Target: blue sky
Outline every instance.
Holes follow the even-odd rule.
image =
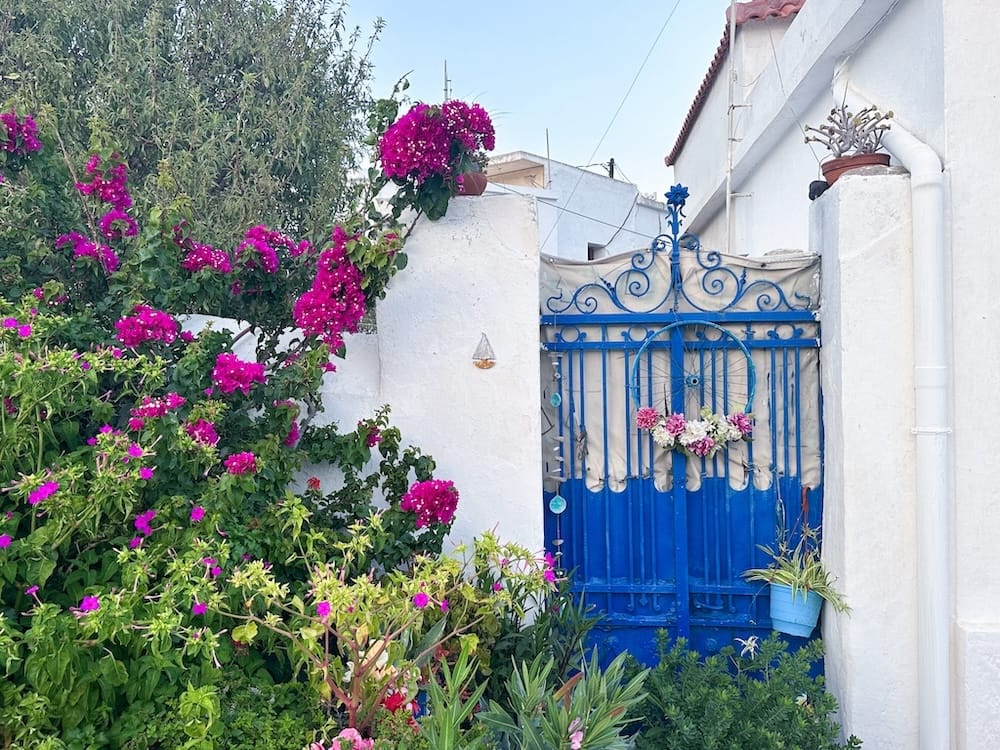
[[[491,114],[497,133],[497,153],[522,150],[545,155],[547,130],[550,157],[572,165],[605,164],[614,157],[617,175],[660,197],[669,187],[671,172],[663,163],[720,41],[729,0],[506,0],[488,2],[444,0],[351,0],[348,22],[368,30],[377,16],[387,24],[372,53],[375,67],[374,95],[388,95],[395,81],[409,72],[410,88],[406,94],[414,101],[441,102],[444,92],[444,67],[446,59],[452,97],[481,103]]]

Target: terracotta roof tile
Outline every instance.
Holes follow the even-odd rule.
[[[672,166],[681,152],[710,91],[726,59],[729,48],[729,8],[726,8],[726,22],[720,42],[707,72],[689,109],[673,147],[664,160],[667,166]],[[773,17],[786,18],[798,12],[805,4],[806,0],[751,0],[747,2],[736,3],[736,26],[738,27],[752,20],[761,20]]]

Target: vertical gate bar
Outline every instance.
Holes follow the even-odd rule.
[[[780,474],[778,458],[778,434],[779,428],[778,417],[776,372],[776,348],[770,347],[769,352],[770,366],[769,370],[770,394],[770,402],[768,407],[770,427],[772,481],[776,483]]]
[[[627,534],[628,582],[630,588],[628,610],[634,611],[634,593],[630,590],[635,581],[634,510],[637,501],[641,512],[642,485],[638,470],[633,472],[633,434],[636,441],[635,449],[637,469],[641,463],[640,432],[633,428],[630,416],[633,406],[632,401],[631,384],[629,380],[630,368],[630,347],[624,347],[623,372],[625,392],[624,397],[625,408],[623,417],[624,421],[623,427],[626,447],[626,465],[625,472],[626,480]],[[633,492],[635,485],[629,486],[630,481],[634,476],[639,482],[639,493]],[[641,394],[637,389],[636,398],[641,403]]]
[[[674,516],[675,566],[674,574],[676,587],[677,635],[686,638],[690,637],[690,610],[688,544],[687,489],[686,473],[687,457],[680,451],[672,451],[672,463]],[[685,408],[684,377],[685,371],[683,334],[679,326],[671,331],[670,344],[670,373],[673,411],[683,412]]]
[[[788,348],[782,348],[782,402],[784,433],[784,460],[785,476],[787,480],[792,475],[791,462],[791,443],[790,428],[789,405],[789,373],[788,352]]]
[[[800,375],[800,349],[797,345],[793,352],[794,360],[794,375],[792,389],[794,393],[793,402],[795,413],[794,419],[795,435],[795,444],[796,452],[795,456],[796,464],[796,474],[801,480],[802,472],[802,450],[801,423],[801,406],[800,402],[801,398]]]
[[[722,569],[725,573],[724,580],[720,575],[720,582],[731,586],[733,579],[733,528],[731,506],[731,491],[729,450],[728,445],[723,452],[723,481],[725,529],[725,564]],[[728,349],[725,349],[722,363],[723,377],[723,401],[727,413],[729,408],[730,355]],[[732,610],[732,594],[723,597],[728,607]]]
[[[656,534],[655,509],[656,502],[655,485],[655,448],[651,436],[646,440],[649,451],[649,478],[645,485],[645,491],[643,495],[643,504],[640,508],[639,517],[640,526],[639,565],[639,571],[640,577],[638,582],[642,585],[655,584],[657,580],[656,553],[657,547],[655,539]],[[650,527],[653,531],[652,538],[650,542],[650,575],[647,580],[646,568],[645,523],[647,506],[649,511],[650,521]],[[654,388],[653,381],[653,347],[649,347],[646,354],[647,378],[649,385],[649,404],[653,403]],[[658,601],[654,595],[654,609]]]
[[[611,524],[609,498],[610,487],[609,434],[608,389],[608,367],[607,326],[601,326],[601,338],[603,346],[601,348],[602,417],[601,421],[602,431],[603,460],[602,467],[603,475],[602,490],[603,516],[605,555],[605,580],[610,586],[612,579],[612,567]]]

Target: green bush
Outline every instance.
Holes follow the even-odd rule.
[[[742,642],[739,654],[731,645],[706,658],[687,648],[684,638],[670,643],[665,630],[659,636],[660,662],[651,672],[645,684],[648,696],[637,712],[645,718],[636,746],[640,750],[770,750],[847,750],[860,747],[862,742],[852,735],[844,745],[839,743],[840,726],[830,717],[838,710],[835,698],[825,690],[824,677],[811,675],[812,668],[822,657],[822,642],[812,641],[796,651],[788,651],[788,644],[776,635],[760,642],[755,635]]]

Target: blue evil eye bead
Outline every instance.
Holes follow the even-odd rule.
[[[561,395],[558,393],[554,393],[549,397],[550,404],[554,407],[558,407],[561,405],[562,401]]]
[[[557,494],[550,499],[549,504],[549,508],[552,513],[559,515],[565,511],[567,506],[567,502],[565,498]]]

